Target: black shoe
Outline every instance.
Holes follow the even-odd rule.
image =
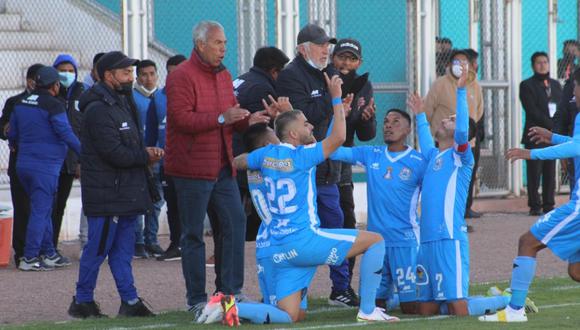
[[[529,216],[539,216],[543,215],[543,212],[539,209],[530,209],[529,214]]]
[[[357,300],[352,296],[351,291],[350,293],[348,289],[346,290],[341,292],[333,291],[332,292],[328,300],[328,302],[330,305],[346,307],[358,307],[359,305]]]
[[[159,261],[168,261],[181,260],[181,252],[180,248],[176,247],[171,247],[160,256],[156,258]]]
[[[74,296],[73,299],[69,307],[68,311],[68,315],[74,318],[79,318],[83,319],[90,318],[105,318],[109,316],[101,313],[99,305],[95,301],[84,303],[77,303]]]
[[[358,307],[360,304],[360,299],[359,297],[351,286],[349,285],[347,289],[347,291],[348,291]]]
[[[149,255],[156,257],[158,257],[162,255],[165,251],[157,244],[149,244],[151,245],[146,245],[145,248]]]
[[[481,213],[471,210],[473,209],[468,209],[465,214],[465,218],[479,218],[483,215]]]
[[[144,244],[136,244],[135,247],[134,258],[141,258],[145,259],[149,258],[149,255],[146,250]]]
[[[138,298],[138,302],[132,305],[126,302],[122,301],[119,311],[118,315],[125,317],[145,317],[156,316],[145,304],[142,298]]]

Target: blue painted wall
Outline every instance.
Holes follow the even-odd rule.
[[[438,36],[450,38],[454,48],[469,48],[469,4],[468,0],[440,0],[439,25],[439,32]]]

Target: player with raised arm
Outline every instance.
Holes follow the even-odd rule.
[[[519,239],[518,256],[514,259],[511,282],[511,299],[507,308],[492,315],[486,315],[479,318],[480,321],[495,322],[526,322],[527,318],[524,307],[529,289],[535,274],[537,253],[547,247],[557,256],[561,259],[568,262],[568,273],[573,280],[580,282],[580,177],[580,117],[576,116],[573,137],[558,135],[540,127],[532,127],[529,133],[531,140],[537,143],[555,144],[547,148],[530,150],[517,148],[508,150],[506,158],[513,161],[520,159],[559,159],[574,158],[576,183],[569,202],[544,215],[524,234]],[[575,70],[574,75],[574,94],[577,106],[580,107],[580,70]]]
[[[384,116],[383,133],[386,146],[363,146],[348,148],[341,148],[330,157],[333,159],[365,166],[367,177],[367,189],[368,211],[367,230],[381,234],[385,241],[386,247],[382,279],[377,295],[377,304],[386,307],[388,298],[392,292],[393,285],[397,289],[402,313],[416,314],[416,297],[415,273],[419,243],[419,225],[417,219],[417,208],[421,184],[427,163],[424,156],[406,144],[407,137],[411,132],[411,116],[400,109],[392,109]]]
[[[461,77],[457,81],[457,102],[456,117],[444,118],[434,136],[439,144],[436,148],[426,116],[423,111],[421,98],[415,94],[409,97],[408,105],[416,115],[421,152],[428,162],[423,181],[421,203],[420,237],[421,243],[417,260],[418,313],[424,315],[442,314],[463,315],[481,315],[488,311],[493,311],[503,308],[507,303],[507,297],[478,297],[468,298],[469,274],[469,249],[466,225],[464,217],[465,205],[474,161],[468,140],[469,118],[465,88],[468,72],[467,67],[463,64]]]
[[[361,297],[361,304],[357,317],[358,321],[385,322],[398,321],[398,318],[387,315],[384,310],[375,306],[375,294],[381,278],[382,261],[384,256],[384,241],[378,234],[365,231],[342,229],[320,229],[316,206],[315,175],[316,165],[328,158],[344,141],[346,133],[344,111],[341,98],[341,80],[337,75],[330,78],[325,75],[328,88],[333,100],[334,124],[330,134],[321,142],[316,142],[312,132],[313,127],[299,110],[282,113],[276,120],[275,130],[282,143],[278,145],[270,145],[243,156],[237,158],[235,164],[239,169],[261,170],[263,179],[267,188],[266,201],[272,217],[269,227],[270,238],[274,268],[278,307],[289,315],[291,322],[299,321],[302,300],[319,265],[338,265],[346,258],[362,254],[360,287]]]

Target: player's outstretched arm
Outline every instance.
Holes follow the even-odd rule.
[[[552,144],[556,145],[568,142],[572,140],[572,137],[556,134],[545,128],[535,126],[529,129],[528,135],[531,141],[537,144]]]
[[[332,99],[332,103],[334,112],[332,129],[329,135],[322,141],[323,153],[325,160],[339,147],[343,144],[346,138],[346,127],[345,116],[341,97],[342,93],[341,87],[342,81],[337,74],[330,79],[326,73],[323,73]]]
[[[468,69],[466,64],[462,64],[462,73],[461,77],[457,80],[456,119],[456,124],[454,136],[455,143],[457,144],[458,151],[462,152],[467,150],[468,143],[469,121],[469,117],[467,101],[467,92],[465,87],[467,83]]]
[[[419,144],[422,154],[426,155],[430,154],[431,150],[435,149],[435,144],[433,138],[431,134],[427,117],[424,111],[424,105],[423,100],[418,94],[414,93],[409,95],[407,102],[408,107],[410,108],[415,115],[416,119],[416,123],[419,136]]]

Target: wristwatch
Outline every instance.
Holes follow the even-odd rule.
[[[220,114],[218,117],[218,124],[223,125],[225,122],[225,118],[223,114]]]

